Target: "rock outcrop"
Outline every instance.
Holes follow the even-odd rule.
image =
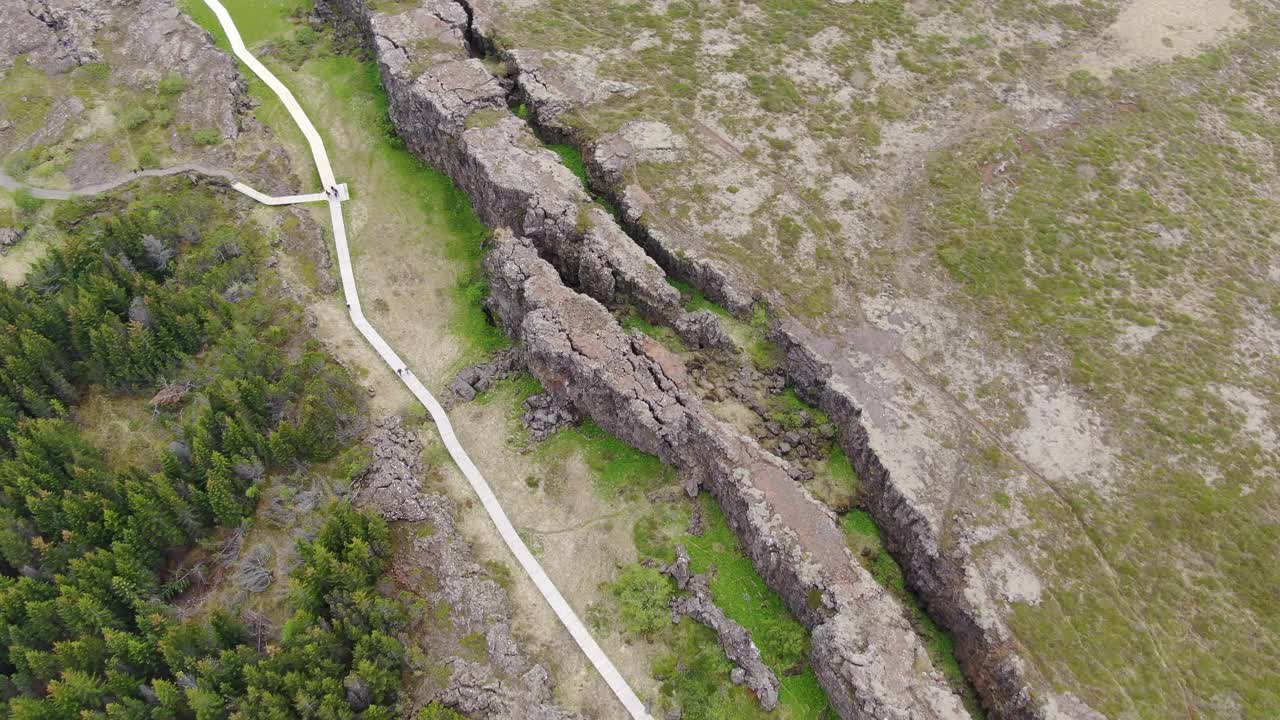
[[[505,327],[524,343],[529,368],[549,392],[563,395],[610,433],[682,470],[691,493],[705,487],[716,497],[758,571],[798,619],[812,630],[814,641],[811,662],[837,710],[846,718],[966,718],[967,712],[936,671],[897,602],[852,558],[833,517],[789,477],[785,463],[712,417],[689,389],[684,363],[642,333],[626,334],[601,304],[564,286],[554,269],[537,255],[533,242],[500,232],[485,265],[491,279],[493,306]]]
[[[430,0],[415,10],[391,16],[369,12],[361,0],[328,0],[356,21],[373,46],[389,96],[391,119],[411,151],[447,173],[467,192],[483,222],[493,227],[510,227],[538,243],[539,251],[575,286],[580,286],[606,305],[628,299],[652,320],[672,325],[683,315],[678,291],[666,283],[664,274],[591,199],[576,176],[534,136],[528,125],[508,109],[509,86],[476,59],[466,57],[464,14],[458,15],[460,6],[446,0]]]
[[[399,417],[391,417],[377,423],[368,440],[373,459],[355,485],[354,501],[372,509],[389,521],[403,521],[416,522],[426,520],[428,514],[422,504],[423,498],[419,479],[422,445],[415,432],[403,427]]]
[[[864,409],[834,367],[815,348],[817,340],[795,323],[779,323],[769,336],[783,351],[788,376],[799,395],[828,414],[837,428],[841,447],[857,471],[864,505],[883,531],[887,548],[902,566],[916,593],[925,601],[931,615],[952,632],[958,658],[971,682],[989,702],[993,700],[1000,717],[1038,717],[1041,713],[1028,689],[1025,667],[1002,623],[983,606],[983,591],[969,581],[966,559],[960,552],[946,552],[937,528],[905,493],[880,460],[863,417]]]
[[[426,649],[431,659],[448,668],[450,677],[437,692],[439,701],[470,716],[509,720],[581,720],[577,714],[564,711],[552,699],[552,684],[547,671],[524,653],[513,636],[507,594],[472,557],[455,524],[453,504],[443,495],[422,492],[420,483],[422,444],[415,432],[402,427],[400,418],[391,417],[378,423],[368,439],[374,459],[358,483],[354,501],[358,506],[374,510],[389,521],[421,522],[426,530],[416,533],[410,548],[395,554],[390,575],[396,578],[412,578],[427,573],[432,579],[424,593],[426,601],[448,608],[449,628],[459,638],[477,632],[485,638],[486,658],[480,659],[448,642],[432,642]],[[359,688],[347,687],[348,693],[359,693]]]
[[[517,69],[515,80],[518,98],[530,111],[537,126],[555,142],[564,142],[573,135],[571,127],[559,121],[561,116],[580,107],[605,101],[616,95],[629,96],[641,89],[632,84],[600,78],[596,71],[597,59],[573,53],[524,49],[514,49],[501,55]]]
[[[682,544],[677,549],[677,560],[662,571],[675,580],[679,588],[689,594],[672,598],[673,623],[684,614],[714,630],[727,658],[737,666],[731,676],[736,684],[745,683],[756,695],[761,707],[767,711],[775,708],[778,701],[779,680],[765,663],[749,632],[739,624],[731,619],[714,603],[707,576],[691,572],[689,555]]]
[[[527,398],[523,404],[525,411],[522,417],[522,423],[529,435],[529,439],[534,442],[539,442],[558,431],[581,421],[581,415],[573,405],[562,397],[548,393],[540,393]]]

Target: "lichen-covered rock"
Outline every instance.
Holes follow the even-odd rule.
[[[625,183],[625,174],[640,163],[675,162],[686,145],[686,140],[662,122],[637,120],[628,122],[615,132],[607,134],[592,143],[587,153],[595,179],[602,180],[605,187],[619,187]]]
[[[755,693],[762,708],[767,711],[775,708],[778,701],[779,680],[765,663],[749,632],[725,614],[714,602],[706,576],[692,574],[689,557],[683,545],[677,545],[677,560],[663,571],[676,581],[679,588],[690,594],[672,599],[673,620],[685,614],[715,631],[727,658],[736,665],[731,675],[734,684],[746,684]]]
[[[640,89],[633,84],[600,78],[597,73],[598,59],[568,52],[515,49],[503,54],[504,58],[517,68],[516,81],[521,97],[530,109],[538,126],[560,139],[572,132],[569,127],[558,121],[562,115],[580,107],[605,101],[614,96],[630,96]]]

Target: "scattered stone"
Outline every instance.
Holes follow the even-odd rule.
[[[449,609],[449,626],[458,638],[475,632],[485,637],[487,661],[479,664],[461,654],[443,656],[442,663],[449,670],[449,678],[436,699],[470,717],[498,720],[582,720],[579,714],[566,712],[554,702],[552,680],[545,669],[525,655],[513,633],[510,608],[506,592],[474,558],[456,526],[454,505],[442,495],[430,493],[423,496],[420,504],[424,523],[432,532],[418,534],[407,549],[396,553],[390,573],[412,577],[427,573],[433,578],[432,589],[423,592],[423,600]]]
[[[466,402],[489,389],[499,381],[516,373],[525,368],[522,354],[518,346],[499,351],[486,361],[462,369],[448,387],[454,397],[461,401]]]
[[[522,418],[523,424],[533,442],[540,442],[561,429],[574,425],[581,421],[581,415],[567,400],[547,393],[530,396],[524,403],[525,412]]]
[[[356,483],[353,502],[372,508],[387,520],[415,522],[426,519],[427,513],[423,506],[419,476],[422,445],[416,433],[403,427],[400,417],[392,416],[377,423],[367,441],[372,449],[373,460]]]
[[[9,248],[21,241],[25,233],[21,228],[9,228],[0,228],[0,255],[5,254]]]

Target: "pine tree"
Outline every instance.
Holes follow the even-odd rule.
[[[212,457],[212,464],[206,475],[205,488],[212,512],[221,525],[228,527],[238,526],[243,518],[245,511],[241,501],[243,495],[236,483],[229,460],[219,452],[213,452]]]

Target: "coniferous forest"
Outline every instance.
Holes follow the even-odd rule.
[[[387,524],[335,498],[314,511],[323,519],[299,541],[282,627],[265,633],[228,609],[194,607],[184,557],[252,522],[261,486],[282,473],[350,476],[361,467],[356,439],[363,426],[363,408],[353,379],[304,332],[300,310],[283,296],[272,274],[263,271],[268,242],[253,224],[239,222],[222,195],[177,180],[143,196],[68,203],[56,209],[53,220],[64,237],[16,288],[0,286],[0,663],[0,718],[31,720],[106,718],[397,718],[407,610],[376,587],[391,555]],[[77,404],[90,390],[120,397],[147,397],[177,388],[179,409],[157,406],[156,415],[173,436],[160,456],[113,463],[77,424]]]

